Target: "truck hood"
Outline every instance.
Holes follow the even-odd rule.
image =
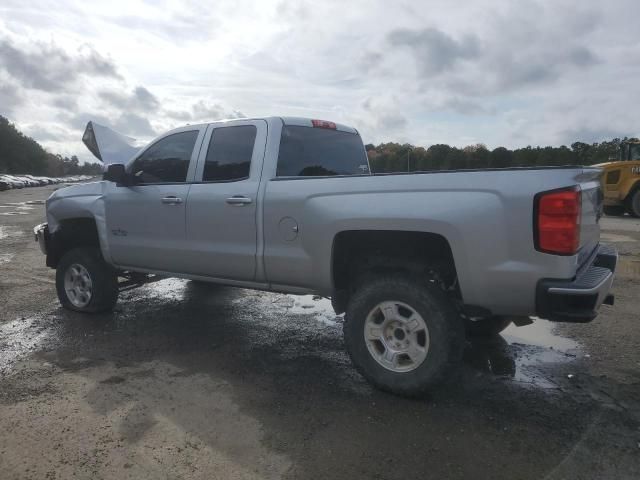
[[[113,163],[127,163],[141,148],[136,139],[121,134],[105,126],[90,121],[88,122],[83,135],[82,140],[85,145],[97,159],[103,162],[106,166]]]
[[[53,192],[47,200],[47,204],[54,201],[66,198],[89,196],[100,196],[103,194],[104,184],[103,180],[94,182],[84,183],[61,188]]]

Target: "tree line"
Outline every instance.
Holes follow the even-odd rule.
[[[89,175],[94,175],[102,173],[102,165],[98,163],[87,163],[81,164],[76,156],[68,157],[48,152],[36,141],[20,132],[8,119],[0,115],[0,173],[17,174],[25,174],[51,176],[78,175],[82,174]]]
[[[417,171],[473,169],[573,165],[591,165],[606,162],[616,158],[621,143],[631,139],[624,137],[596,143],[575,142],[570,146],[550,147],[535,147],[529,146],[512,150],[502,147],[490,150],[483,144],[470,145],[463,148],[454,147],[444,144],[437,144],[426,148],[409,144],[383,143],[376,146],[367,143],[366,148],[372,171],[378,173]]]

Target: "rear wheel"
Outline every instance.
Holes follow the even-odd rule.
[[[117,301],[118,291],[117,272],[105,262],[99,249],[94,247],[82,247],[72,249],[66,252],[59,261],[56,272],[56,288],[59,300],[63,307],[74,311],[92,313],[111,310]]]
[[[626,208],[629,214],[635,217],[640,217],[640,185],[631,192],[627,198],[626,203]]]
[[[464,321],[465,330],[468,337],[486,337],[493,336],[500,333],[508,327],[513,322],[509,318],[498,316],[494,316],[474,321],[466,318]]]
[[[625,212],[625,207],[623,206],[604,206],[603,208],[603,212],[608,216],[623,216]]]
[[[412,396],[422,394],[442,381],[447,373],[460,362],[464,340],[464,331],[461,319],[452,303],[436,285],[419,279],[401,275],[373,277],[364,282],[349,301],[345,315],[344,334],[345,343],[351,359],[358,370],[367,380],[380,389],[399,394]]]

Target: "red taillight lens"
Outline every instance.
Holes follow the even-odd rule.
[[[312,123],[313,127],[320,128],[333,129],[337,129],[337,125],[333,122],[322,120],[312,120]]]
[[[563,255],[573,255],[579,250],[580,239],[581,193],[580,188],[571,189],[539,194],[537,198],[537,216],[536,220],[537,234],[536,248],[542,252]]]

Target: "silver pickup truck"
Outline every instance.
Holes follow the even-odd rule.
[[[336,314],[345,313],[344,336],[347,349],[358,371],[379,388],[407,395],[420,394],[437,383],[460,358],[466,335],[496,334],[512,322],[523,325],[532,316],[567,322],[592,321],[602,303],[612,304],[611,286],[617,259],[617,251],[599,242],[602,201],[598,169],[578,167],[446,171],[403,174],[371,174],[362,140],[355,129],[328,121],[274,117],[191,125],[170,131],[139,150],[126,145],[121,135],[102,136],[103,127],[88,125],[83,139],[91,151],[108,165],[103,181],[58,189],[47,201],[47,222],[34,230],[49,266],[56,269],[57,293],[62,306],[82,313],[110,310],[118,298],[119,282],[156,275],[179,277],[260,290],[331,297]]]

